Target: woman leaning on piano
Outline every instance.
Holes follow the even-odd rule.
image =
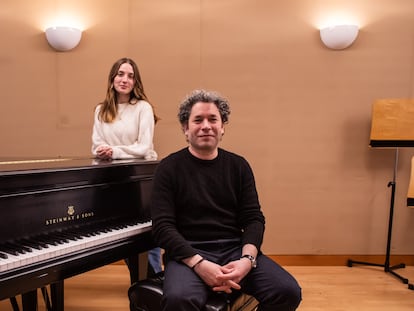
[[[94,121],[92,137],[92,154],[97,158],[105,160],[132,158],[140,158],[148,160],[157,160],[157,154],[154,149],[153,142],[154,130],[155,124],[159,119],[155,113],[154,108],[147,98],[145,94],[139,71],[135,62],[129,58],[121,58],[113,64],[108,77],[108,82],[106,94],[104,101],[96,106],[94,116]],[[157,273],[161,271],[161,250],[157,248],[149,251],[149,262],[152,269],[151,273]]]
[[[96,106],[95,110],[92,140],[92,154],[98,158],[104,160],[127,158],[141,158],[149,160],[157,160],[157,155],[153,146],[153,137],[155,124],[159,118],[155,115],[153,106],[149,102],[145,94],[138,68],[136,64],[132,59],[126,58],[122,58],[113,64],[108,77],[108,83],[105,100]]]

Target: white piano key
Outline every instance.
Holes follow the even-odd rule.
[[[32,252],[27,252],[16,256],[8,254],[8,258],[4,259],[0,258],[0,272],[2,272],[17,268],[23,267],[27,265],[62,256],[81,251],[107,243],[112,242],[131,236],[146,232],[151,229],[152,221],[147,222],[135,225],[131,225],[121,229],[115,229],[109,232],[99,234],[92,236],[85,236],[80,239],[74,240],[70,240],[66,243],[55,245],[51,245],[47,248],[37,249],[32,248]]]

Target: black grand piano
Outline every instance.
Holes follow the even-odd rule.
[[[101,161],[89,158],[74,159],[58,158],[54,159],[20,160],[0,160],[0,300],[9,298],[16,310],[15,296],[21,295],[23,310],[37,310],[37,289],[50,285],[50,301],[47,306],[50,310],[64,310],[63,291],[64,279],[124,259],[129,263],[131,282],[138,280],[138,255],[154,247],[151,237],[151,222],[148,204],[152,186],[152,181],[157,161],[147,161],[135,159],[127,160]]]

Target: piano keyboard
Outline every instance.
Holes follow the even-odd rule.
[[[101,245],[143,233],[150,230],[153,222],[150,221],[131,224],[117,225],[94,230],[79,228],[74,232],[69,230],[55,233],[50,235],[18,241],[13,243],[5,243],[0,245],[0,272],[7,271],[43,261]]]

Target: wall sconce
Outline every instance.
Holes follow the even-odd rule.
[[[320,30],[320,36],[322,41],[328,48],[337,50],[344,49],[350,46],[354,42],[358,35],[359,29],[357,25],[337,25],[335,26],[327,27]]]
[[[59,51],[68,51],[76,47],[80,43],[82,33],[80,29],[75,28],[71,27],[62,26],[58,27],[50,27],[45,30],[47,42],[56,50]]]

